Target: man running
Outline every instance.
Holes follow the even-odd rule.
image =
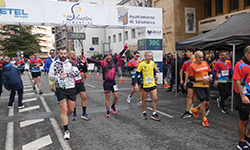
[[[203,54],[201,51],[197,51],[195,55],[196,60],[190,66],[188,70],[189,80],[194,83],[193,84],[194,90],[197,97],[200,101],[200,105],[194,108],[191,108],[191,111],[194,117],[196,118],[200,117],[199,116],[197,112],[200,108],[203,119],[202,125],[208,128],[209,124],[206,117],[206,108],[209,104],[210,95],[209,82],[211,81],[212,77],[212,73],[210,68],[207,62],[205,61],[203,61]]]
[[[55,56],[55,51],[56,50],[52,49],[48,52],[50,52],[50,57],[48,57],[45,61],[44,68],[46,72],[49,72],[50,67],[52,62],[56,61],[57,59],[58,61],[58,57]],[[50,80],[49,78],[49,87],[52,92],[54,92],[54,99],[56,99],[56,92],[53,86],[54,86],[55,82]]]
[[[188,58],[191,58],[185,62],[182,67],[180,74],[181,82],[180,80],[181,85],[184,85],[184,88],[187,89],[188,94],[187,99],[186,109],[185,113],[180,117],[182,118],[187,118],[192,116],[190,109],[191,108],[193,107],[194,102],[196,98],[195,91],[194,93],[193,87],[193,83],[188,80],[188,69],[190,65],[194,62],[195,58],[194,54],[195,50],[195,48],[193,47],[190,47],[186,48],[186,53]],[[185,81],[183,81],[183,72],[187,73],[185,75]]]
[[[30,69],[32,77],[34,80],[33,84],[33,88],[35,91],[35,86],[37,82],[38,79],[38,81],[39,94],[42,94],[43,93],[41,89],[41,74],[40,65],[42,62],[40,58],[38,58],[37,54],[38,56],[37,52],[34,52],[34,57],[30,59],[29,64],[30,62],[30,68],[32,69]]]
[[[65,141],[70,139],[70,134],[68,128],[68,118],[74,110],[75,106],[75,87],[74,78],[78,76],[79,75],[79,71],[75,64],[67,59],[67,50],[65,49],[60,49],[59,52],[59,59],[53,62],[50,67],[49,73],[49,77],[51,81],[55,81],[57,98],[59,102],[61,109],[61,116],[62,124],[64,127],[64,137]]]
[[[113,98],[114,96],[113,103],[111,106],[111,108],[114,114],[117,114],[117,112],[115,108],[115,104],[117,103],[118,97],[118,88],[115,81],[115,65],[120,58],[121,60],[121,57],[128,47],[127,44],[123,47],[125,48],[120,52],[119,56],[118,54],[115,58],[112,58],[112,56],[110,53],[106,53],[105,56],[106,61],[87,58],[88,63],[89,62],[92,62],[96,64],[101,66],[103,71],[103,86],[105,94],[105,103],[107,111],[106,117],[109,118],[110,116],[109,106],[110,92],[111,90],[113,93]]]
[[[82,63],[77,60],[77,59],[74,51],[70,51],[68,56],[70,61],[74,62],[77,67],[78,67],[79,71],[79,75],[74,79],[75,83],[75,92],[76,90],[75,97],[75,101],[77,100],[77,94],[79,93],[82,100],[81,102],[82,106],[82,110],[83,112],[81,116],[84,120],[90,120],[90,118],[86,112],[87,103],[87,99],[85,87],[82,80],[81,72],[79,68],[80,68],[80,63]],[[75,103],[75,107],[74,109],[73,116],[72,120],[74,121],[77,120],[76,107],[76,103]]]
[[[249,120],[250,102],[250,53],[250,46],[247,46],[244,50],[244,55],[243,59],[236,64],[234,69],[234,73],[232,78],[234,81],[234,89],[237,94],[235,95],[234,100],[236,105],[236,109],[238,109],[240,120],[238,128],[239,138],[239,142],[237,146],[238,149],[243,150],[249,150],[250,142],[250,127],[249,125],[247,132],[246,129]]]
[[[146,109],[146,105],[147,97],[148,93],[150,93],[152,97],[153,100],[152,104],[153,112],[151,116],[151,119],[158,121],[160,121],[161,120],[157,114],[156,115],[157,101],[158,99],[157,94],[157,89],[156,85],[157,85],[156,67],[154,61],[152,61],[152,52],[150,51],[146,51],[145,54],[145,60],[139,64],[139,65],[136,72],[135,79],[136,80],[135,85],[135,89],[137,92],[138,88],[138,76],[141,72],[143,80],[142,87],[143,98],[142,103],[142,111],[143,109],[142,115],[142,119],[146,120],[147,118]]]
[[[24,65],[25,65],[24,61],[19,58],[21,57],[17,57],[17,61],[15,62],[15,66],[16,65],[18,70],[20,71],[20,77],[21,77],[24,71]]]
[[[134,57],[134,58],[129,61],[128,64],[128,71],[131,71],[132,84],[133,88],[128,96],[127,101],[129,103],[130,103],[132,96],[136,91],[135,88],[135,77],[136,71],[138,67],[138,65],[142,62],[139,60],[138,59],[140,56],[138,51],[136,51],[133,53]],[[138,78],[139,92],[139,101],[138,105],[141,105],[142,96],[141,83],[141,79],[139,74]]]
[[[218,106],[221,110],[222,113],[226,114],[228,113],[227,109],[225,105],[225,100],[230,94],[229,76],[229,72],[232,76],[233,75],[233,71],[232,66],[230,60],[227,60],[226,57],[226,53],[225,51],[221,51],[220,54],[220,58],[215,64],[213,70],[213,74],[214,84],[218,87],[220,95],[220,98],[217,98]]]

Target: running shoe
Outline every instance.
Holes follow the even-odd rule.
[[[87,115],[89,114],[85,113],[81,115],[81,118],[87,121],[89,121],[91,118]]]
[[[208,116],[210,112],[210,109],[206,108],[206,113],[205,111],[206,115],[207,116]]]
[[[155,114],[153,115],[152,113],[151,118],[152,119],[156,121],[160,121],[161,120],[157,114]]]
[[[24,105],[20,105],[22,106],[18,106],[19,109],[24,108]]]
[[[199,118],[199,117],[198,113],[194,111],[194,108],[191,108],[191,111],[193,115],[195,118]]]
[[[116,112],[115,106],[111,105],[111,108],[114,114],[117,114],[117,110]]]
[[[247,145],[250,146],[250,138],[245,135],[244,138]]]
[[[53,98],[56,99],[57,98],[56,93],[55,93]]]
[[[188,111],[187,111],[180,117],[183,118],[190,118],[192,115],[193,114]]]
[[[76,121],[77,119],[77,114],[73,114],[72,121]]]
[[[209,124],[207,120],[206,120],[202,122],[202,125],[205,127],[209,127]]]
[[[106,118],[110,118],[110,113],[107,113],[106,116]]]
[[[64,140],[70,140],[70,133],[67,129],[64,133]]]
[[[10,105],[6,106],[10,109],[14,106],[8,106]]]
[[[142,101],[140,100],[139,99],[138,105],[142,106],[140,105],[142,105]]]
[[[38,94],[42,94],[43,93],[40,89]]]
[[[130,104],[131,98],[129,93],[127,100],[128,104],[129,102]]]
[[[237,146],[238,149],[241,150],[249,150],[248,145],[247,146],[246,142],[239,142]]]
[[[147,114],[146,113],[142,113],[141,117],[143,118],[141,119],[147,120]]]
[[[227,108],[225,106],[222,110],[221,108],[221,112],[225,114],[228,114]]]
[[[217,99],[218,107],[221,108],[220,106],[221,104],[221,97],[220,97],[218,98]]]

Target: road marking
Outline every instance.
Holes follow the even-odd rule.
[[[85,82],[86,85],[91,87],[94,88],[96,87],[90,84],[86,83]]]
[[[34,89],[30,88],[32,89],[24,89],[23,92],[32,91]]]
[[[156,112],[171,118],[175,118],[174,117],[163,112],[156,110]],[[147,108],[147,109],[152,110],[154,110],[152,108],[148,107]]]
[[[45,136],[34,141],[22,146],[22,150],[35,150],[40,149],[46,146],[51,144],[52,142],[50,135],[46,135],[48,136]]]
[[[32,88],[34,86],[30,85],[26,85],[28,86],[24,86],[24,88]]]
[[[9,122],[7,125],[6,141],[5,145],[5,149],[8,150],[13,150],[14,138],[13,139],[14,133],[14,124],[13,122]],[[10,110],[9,108],[9,112],[8,116],[13,116],[14,112],[14,108],[13,106]]]
[[[44,121],[44,119],[36,119],[32,120],[29,120],[20,122],[20,128],[28,126],[34,124]]]
[[[23,86],[28,86],[33,84],[31,83],[27,83],[23,84]]]
[[[41,108],[40,107],[39,105],[34,105],[36,106],[33,106],[25,108],[19,109],[19,113],[20,113],[32,110],[37,109]]]
[[[32,99],[27,99],[22,101],[23,103],[27,102],[36,101],[38,99],[36,98],[30,98]]]
[[[34,95],[36,93],[33,92],[31,93],[25,93],[22,95]]]

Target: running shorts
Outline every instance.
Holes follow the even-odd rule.
[[[210,97],[210,89],[209,88],[195,87],[194,86],[194,90],[197,98],[198,100],[199,98],[200,102],[209,101]]]
[[[103,80],[103,84],[104,92],[106,93],[110,93],[110,91],[114,92],[118,92],[118,88],[116,84],[115,80],[111,81],[105,80]]]
[[[189,82],[187,84],[187,88],[193,89],[193,83]]]
[[[158,88],[155,86],[152,87],[148,88],[142,88],[145,92],[149,92],[154,90]]]
[[[75,95],[76,95],[80,92],[86,92],[84,84],[82,82],[80,83],[75,84]]]
[[[32,72],[32,78],[38,78],[36,77],[41,76],[41,72]]]
[[[64,99],[68,99],[72,101],[75,101],[75,88],[65,89],[60,88],[56,88],[56,93],[58,101],[60,101]]]
[[[49,80],[49,85],[54,85],[55,83],[55,81],[51,81],[49,78],[48,82]]]
[[[135,78],[132,78],[132,85],[135,86],[136,80]],[[141,78],[138,78],[138,85],[142,85],[142,83]]]

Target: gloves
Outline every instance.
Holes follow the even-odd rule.
[[[128,48],[127,43],[126,43],[124,47],[124,51],[125,50]]]

